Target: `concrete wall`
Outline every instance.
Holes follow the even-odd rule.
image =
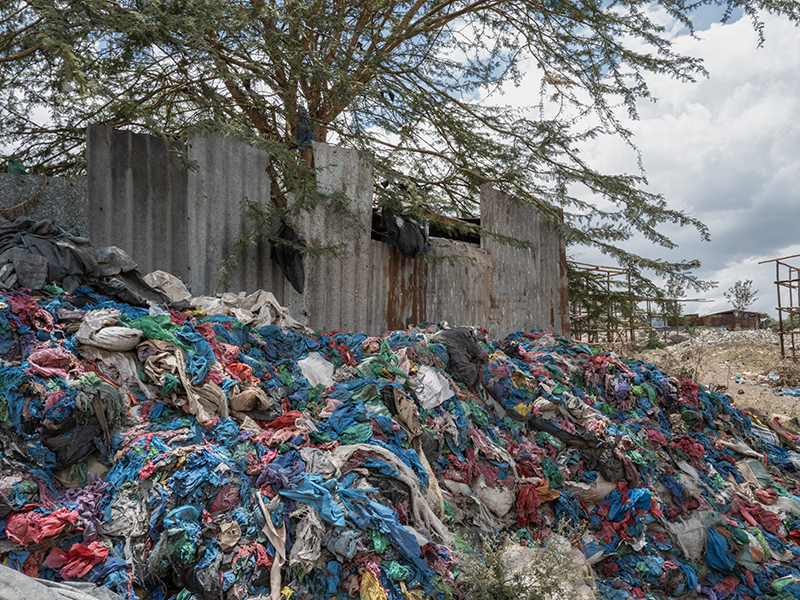
[[[23,215],[36,220],[49,219],[64,228],[87,236],[89,219],[87,177],[55,178],[39,175],[16,175],[4,173],[0,175],[0,216],[10,220]]]
[[[320,188],[325,192],[343,191],[350,201],[346,208],[362,226],[350,224],[335,205],[321,205],[292,226],[310,246],[338,246],[338,257],[305,257],[305,292],[299,295],[284,278],[263,244],[253,249],[230,285],[230,291],[269,290],[299,320],[316,329],[374,333],[428,321],[446,321],[452,325],[486,326],[494,337],[518,330],[545,329],[568,333],[565,247],[554,228],[535,211],[488,187],[482,190],[482,224],[491,230],[533,242],[535,249],[514,249],[485,236],[480,245],[433,238],[430,243],[431,261],[406,259],[393,247],[370,238],[374,175],[355,151],[315,143],[314,154]],[[237,234],[248,231],[241,202],[245,198],[269,203],[268,155],[242,144],[216,135],[189,141],[188,149],[176,144],[171,151],[161,140],[99,126],[88,129],[90,236],[96,245],[120,245],[140,264],[143,273],[160,268],[182,277],[196,294],[213,293],[217,287],[216,271]],[[178,158],[183,150],[197,169],[187,170]]]

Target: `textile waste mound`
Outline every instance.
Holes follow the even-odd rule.
[[[488,340],[480,330],[444,329],[435,324],[374,337],[327,332],[311,334],[278,326],[280,306],[271,319],[251,310],[258,301],[208,300],[184,311],[122,304],[83,286],[70,295],[51,285],[46,292],[0,291],[0,566],[47,580],[92,582],[125,599],[347,598],[409,600],[443,596],[456,574],[454,544],[483,535],[507,534],[523,547],[560,522],[584,524],[576,547],[594,569],[598,594],[607,599],[687,597],[719,599],[800,598],[800,509],[798,437],[772,420],[758,420],[735,408],[730,400],[688,379],[677,380],[652,365],[624,359],[545,332],[512,333],[501,340]],[[149,280],[169,295],[168,276]],[[13,579],[0,577],[0,596]]]

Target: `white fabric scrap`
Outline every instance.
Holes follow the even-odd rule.
[[[327,388],[333,384],[334,365],[329,361],[320,353],[316,352],[311,352],[307,357],[297,361],[303,375],[308,381],[311,387],[322,384]]]
[[[449,381],[444,376],[429,366],[424,365],[419,367],[416,378],[419,387],[417,394],[423,409],[429,410],[440,405],[445,401],[453,397],[455,392],[450,388]]]

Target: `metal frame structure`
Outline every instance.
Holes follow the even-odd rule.
[[[615,342],[628,341],[628,336],[635,340],[635,327],[632,314],[627,328],[623,329],[617,326],[623,319],[617,307],[609,306],[604,321],[592,318],[585,306],[594,302],[589,298],[584,297],[585,303],[570,303],[570,318],[572,335],[582,341],[584,334],[589,342],[599,342],[601,333],[605,333],[605,340]],[[604,266],[574,261],[568,261],[572,267],[597,279],[599,284],[605,287],[606,291],[610,293],[614,285],[622,285],[627,287],[626,295],[631,296],[631,278],[629,270],[624,268]],[[624,277],[622,281],[617,278]]]
[[[800,267],[784,262],[790,259],[799,258],[800,254],[793,255],[762,261],[758,265],[774,262],[776,266],[776,272],[777,308],[778,314],[781,357],[785,359],[787,357],[785,339],[788,335],[791,341],[792,360],[796,362],[798,358],[795,341],[795,335],[800,336],[800,331],[796,330],[800,325],[796,320],[795,315],[800,322]],[[782,300],[784,289],[788,294],[788,306]],[[784,315],[788,316],[790,330],[786,330]],[[782,278],[782,269],[785,269],[786,277]]]
[[[662,298],[635,296],[631,289],[631,275],[629,269],[625,268],[599,265],[574,261],[568,261],[573,268],[597,279],[599,283],[609,294],[616,285],[620,293],[632,307],[625,315],[620,304],[608,305],[604,319],[592,318],[585,308],[587,304],[594,304],[590,297],[584,297],[581,303],[570,302],[570,318],[572,335],[576,340],[594,343],[602,340],[608,343],[619,343],[636,342],[638,331],[657,331],[666,341],[667,333],[678,328],[668,324],[668,320],[677,316],[664,311],[655,311],[653,305],[657,303],[672,303],[676,306],[681,303],[696,302],[706,302],[706,299]],[[646,320],[646,327],[637,327],[635,312],[639,312]],[[662,320],[663,324],[653,325],[655,319]]]

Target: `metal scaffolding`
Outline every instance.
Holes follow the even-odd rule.
[[[777,312],[778,312],[780,345],[782,358],[786,358],[786,337],[790,339],[791,356],[792,360],[797,361],[797,354],[795,342],[795,335],[800,336],[800,331],[796,331],[800,324],[800,268],[784,261],[800,257],[800,253],[789,256],[762,261],[757,264],[766,264],[774,261],[776,266]]]

